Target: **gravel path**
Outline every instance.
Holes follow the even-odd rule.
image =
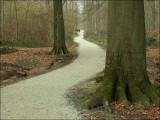
[[[31,78],[27,80],[1,88],[1,119],[80,119],[81,117],[78,111],[71,105],[69,103],[67,99],[67,95],[68,89],[74,85],[79,83],[80,82],[88,79],[95,76],[96,73],[100,72],[104,68],[105,60],[105,52],[98,47],[98,46],[83,39],[83,32],[84,34],[83,30],[79,35],[79,36],[75,38],[75,42],[79,43],[79,57],[71,64],[67,66],[45,74]]]

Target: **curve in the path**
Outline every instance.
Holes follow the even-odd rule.
[[[66,98],[66,94],[69,88],[76,84],[80,82],[88,79],[94,76],[104,68],[105,58],[105,52],[98,47],[98,46],[83,39],[83,36],[84,32],[82,31],[79,35],[79,36],[75,38],[75,42],[79,43],[79,57],[71,64],[67,66],[45,74],[28,79],[24,81],[1,88],[1,119],[77,119],[81,118],[78,111],[71,105],[68,102]]]

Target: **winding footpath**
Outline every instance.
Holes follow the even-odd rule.
[[[105,52],[98,46],[83,39],[84,31],[82,31],[79,36],[75,38],[75,42],[79,43],[79,57],[72,63],[66,66],[45,74],[30,78],[26,80],[1,88],[1,116],[0,114],[1,119],[81,119],[79,112],[74,107],[74,106],[69,103],[67,99],[67,93],[70,88],[75,85],[90,78],[95,76],[99,72],[103,70],[105,62]]]

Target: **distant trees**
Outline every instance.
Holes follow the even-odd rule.
[[[95,1],[85,0],[84,3],[85,8],[84,9],[83,15],[83,19],[81,20],[86,32],[87,35],[87,33],[90,34],[105,35],[107,32],[107,25],[106,25],[108,10],[108,2],[107,0],[105,1],[93,0]],[[145,10],[145,16],[147,39],[148,37],[152,38],[151,37],[158,40],[159,38],[158,36],[160,27],[159,16],[160,15],[159,11],[160,5],[158,0],[144,0]]]
[[[84,25],[85,29],[87,33],[91,33],[98,34],[102,32],[106,32],[106,23],[105,23],[107,19],[106,13],[107,11],[107,3],[109,2],[105,1],[101,1],[97,0],[91,1],[88,0],[84,1],[84,8],[85,6],[84,10],[82,22]]]
[[[146,2],[145,0],[145,6],[146,10],[145,8],[146,12],[146,29],[148,30],[152,30],[157,29],[158,25],[158,20],[157,22],[158,18],[157,20],[158,16],[158,11],[159,13],[158,7],[159,1],[155,0],[156,1],[152,0],[154,1],[147,0]]]
[[[24,45],[33,47],[40,46],[52,46],[53,41],[54,37],[54,27],[53,22],[54,16],[53,9],[53,1],[49,0],[38,0],[20,1],[15,0],[11,1],[5,0],[0,0],[3,5],[1,4],[1,8],[0,10],[4,9],[3,12],[1,11],[2,14],[0,15],[1,19],[0,30],[1,35],[3,38],[1,37],[1,41],[2,39],[5,41],[1,42],[2,45],[7,42],[15,44],[17,42]],[[70,41],[71,45],[73,40],[71,37],[72,37],[74,28],[76,24],[76,15],[72,13],[72,8],[71,6],[73,3],[76,4],[74,0],[74,2],[69,1],[68,0],[66,9],[64,9],[64,14],[63,14],[65,30],[65,36],[68,41],[66,43],[66,47]],[[65,5],[61,6],[65,8]]]
[[[54,44],[53,49],[51,54],[56,54],[54,55],[60,54],[64,54],[69,53],[69,52],[66,47],[65,42],[65,30],[64,26],[63,11],[62,0],[54,0],[53,4],[54,6]]]

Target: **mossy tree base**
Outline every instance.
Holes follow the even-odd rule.
[[[142,104],[146,108],[150,106],[148,105],[152,104],[160,105],[160,98],[156,90],[152,86],[149,80],[147,73],[146,61],[145,30],[144,2],[145,1],[137,1],[133,0],[129,1],[120,1],[108,1],[108,19],[107,28],[108,32],[106,57],[106,61],[103,80],[100,86],[96,88],[95,86],[93,91],[88,91],[88,93],[82,102],[84,102],[86,107],[91,108],[101,104],[105,107],[106,112],[111,112],[110,105],[111,101],[118,101],[124,104],[129,105],[135,103]]]
[[[110,103],[114,101],[118,101],[125,105],[131,105],[135,103],[140,104],[141,104],[145,107],[143,108],[148,108],[151,103],[153,104],[160,105],[160,96],[158,96],[157,92],[152,86],[149,82],[141,81],[140,82],[136,81],[135,84],[122,81],[122,79],[117,79],[113,73],[109,72],[107,72],[104,76],[103,80],[97,85],[90,87],[83,88],[82,93],[84,95],[80,96],[79,95],[79,100],[82,106],[87,109],[92,109],[99,106],[103,106],[104,107],[106,112],[108,113],[112,112],[111,111]]]
[[[133,77],[135,76],[129,76],[128,74],[124,74],[120,73],[119,78],[113,76],[118,76],[112,73],[108,72],[106,73],[110,73],[104,76],[104,84],[105,100],[109,102],[109,103],[115,100],[118,101],[119,101],[124,104],[130,105],[130,103],[136,103],[144,105],[145,108],[149,107],[149,106],[151,103],[159,105],[160,103],[160,98],[158,95],[156,90],[154,89],[149,81],[149,80],[146,76],[146,74],[140,74],[143,76],[139,77],[141,76]],[[108,77],[109,76],[111,77]],[[107,92],[108,91],[110,92]]]

